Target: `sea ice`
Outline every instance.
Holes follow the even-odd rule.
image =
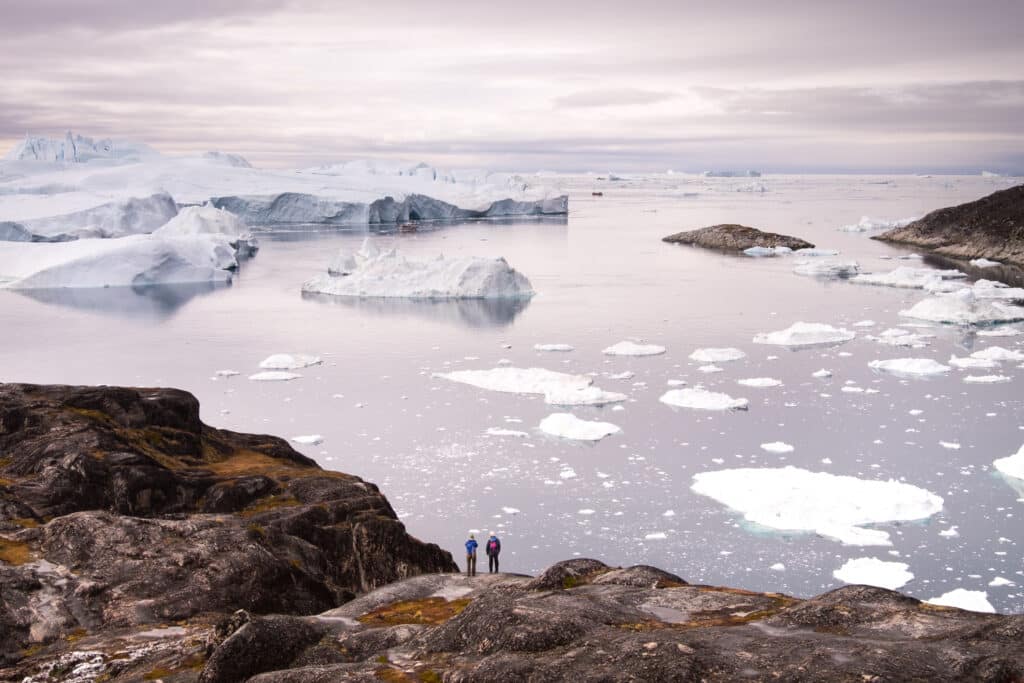
[[[663,532],[650,532],[652,533],[647,533],[644,537],[645,540],[663,540],[667,538],[666,534]]]
[[[957,270],[941,270],[926,268],[900,267],[891,271],[879,273],[862,273],[850,279],[851,283],[902,288],[921,289],[936,280],[949,280],[967,278],[966,274]]]
[[[323,442],[323,437],[317,433],[313,435],[305,435],[290,437],[292,442],[303,445],[316,445]]]
[[[802,248],[796,250],[794,253],[798,255],[812,257],[827,257],[840,255],[838,250],[815,248]]]
[[[934,338],[934,335],[910,332],[899,328],[891,328],[882,332],[876,336],[868,336],[867,339],[885,345],[897,347],[923,348],[929,345],[929,339]]]
[[[966,369],[993,369],[999,367],[999,363],[994,360],[969,357],[960,358],[954,355],[947,361],[951,366]]]
[[[517,430],[513,430],[501,428],[488,428],[485,433],[490,436],[526,438],[530,435],[526,432]]]
[[[779,454],[793,452],[794,448],[793,446],[784,442],[772,442],[768,443],[764,443],[760,445],[760,448],[768,452]]]
[[[1024,446],[1023,444],[1016,454],[995,460],[992,465],[998,470],[1004,474],[1015,478],[1024,480]]]
[[[1024,360],[1024,352],[1004,348],[997,346],[993,346],[982,350],[972,353],[971,358],[982,360],[1001,362],[1008,361],[1020,361]]]
[[[541,344],[539,343],[534,345],[534,349],[538,351],[551,352],[570,352],[574,350],[574,346],[567,344],[557,343]]]
[[[905,585],[914,578],[907,564],[898,562],[890,562],[868,557],[861,557],[849,560],[841,567],[833,571],[834,577],[848,584],[860,584],[881,587],[891,590],[895,590]]]
[[[764,388],[777,387],[783,384],[780,380],[766,377],[759,377],[757,378],[749,378],[737,380],[737,383],[744,386],[759,388]]]
[[[858,223],[844,226],[838,229],[847,232],[863,232],[887,230],[900,227],[903,227],[918,219],[915,217],[893,220],[877,219],[866,216],[862,216]]]
[[[623,341],[611,346],[603,349],[602,353],[606,355],[619,356],[647,356],[664,354],[666,351],[665,347],[651,344],[640,344],[630,341]]]
[[[796,263],[793,272],[798,275],[831,278],[850,278],[859,274],[860,270],[859,262],[853,261],[814,260],[804,260]]]
[[[598,441],[609,435],[618,433],[622,430],[616,425],[606,422],[582,420],[569,413],[553,413],[544,418],[539,425],[540,430],[551,435],[574,440]]]
[[[314,277],[301,285],[304,292],[353,297],[429,299],[524,299],[533,296],[534,292],[528,280],[509,266],[503,258],[464,257],[448,258],[441,256],[427,260],[408,260],[393,249],[382,251],[375,249],[368,241],[354,257],[355,268],[343,275],[333,275],[330,270],[347,269],[351,264],[332,261],[328,272]]]
[[[727,348],[704,348],[698,349],[690,354],[689,358],[695,361],[707,363],[729,362],[744,358],[747,355],[739,349],[729,347]]]
[[[1003,283],[995,281],[982,279],[975,282],[972,289],[977,299],[991,299],[1013,301],[1024,300],[1024,288],[1016,287],[1010,287]]]
[[[434,373],[434,377],[499,392],[529,394],[541,394],[545,396],[545,402],[558,405],[599,405],[627,400],[625,395],[612,392],[606,392],[592,386],[592,378],[582,375],[572,375],[539,368],[526,369],[505,366],[489,370],[468,370],[445,373]]]
[[[1010,377],[1002,375],[987,375],[977,376],[972,375],[963,377],[963,381],[967,383],[984,383],[988,384],[997,383],[1004,383],[1012,381]]]
[[[146,197],[134,197],[112,201],[90,208],[66,214],[28,219],[19,222],[34,236],[35,241],[63,241],[86,238],[113,238],[136,234],[150,233],[174,218],[178,212],[174,199],[166,193],[162,192]]]
[[[812,373],[812,377],[820,379],[827,378],[831,377],[833,373],[826,369],[820,369]]]
[[[797,322],[784,330],[758,334],[753,339],[754,343],[776,345],[792,347],[807,347],[821,345],[828,345],[844,343],[855,338],[856,334],[844,328],[836,328],[828,324],[818,323]]]
[[[303,354],[278,353],[270,356],[260,362],[259,367],[263,369],[272,370],[293,370],[320,364],[323,360],[318,356]]]
[[[699,387],[669,390],[658,399],[665,404],[678,407],[702,410],[713,410],[717,411],[738,409],[746,410],[748,406],[748,400],[744,398],[735,398],[723,393],[711,392]]]
[[[993,587],[1008,587],[1015,586],[1016,583],[1007,579],[1003,577],[997,576],[992,579],[988,584],[988,586]]]
[[[283,371],[264,371],[249,376],[249,379],[255,381],[290,381],[301,377],[302,375],[295,373]]]
[[[957,588],[940,596],[924,601],[930,604],[952,607],[970,611],[988,613],[995,613],[995,609],[988,600],[986,592]]]
[[[972,289],[963,289],[957,292],[930,297],[919,302],[909,309],[900,311],[901,316],[933,322],[963,325],[976,325],[1017,321],[1024,320],[1024,307],[1006,305],[978,299]]]
[[[929,376],[942,374],[951,370],[949,366],[943,365],[932,359],[924,358],[899,358],[887,360],[877,360],[869,362],[869,367],[896,375],[907,376]]]
[[[781,255],[786,255],[792,253],[792,249],[788,247],[771,247],[755,246],[742,251],[745,255],[753,257],[771,257]]]
[[[984,258],[979,258],[977,259],[973,259],[969,261],[970,265],[981,268],[987,268],[1002,265],[999,261],[994,261]]]
[[[942,498],[924,489],[903,482],[860,479],[855,477],[810,471],[790,466],[783,468],[751,468],[714,471],[695,474],[692,488],[696,493],[708,496],[743,514],[748,521],[773,529],[785,531],[811,531],[849,545],[891,545],[888,532],[864,526],[884,523],[924,519],[940,511],[943,503]]]
[[[698,371],[708,374],[722,372],[723,368],[713,364],[709,364],[705,365],[699,366]]]

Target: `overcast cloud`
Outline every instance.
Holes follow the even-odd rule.
[[[141,139],[169,153],[224,149],[265,165],[305,165],[374,154],[422,159],[441,165],[511,169],[644,170],[752,167],[768,170],[1024,170],[1024,2],[1012,0],[826,3],[820,2],[606,2],[602,0],[512,3],[279,0],[179,0],[173,4],[127,0],[0,0],[0,147],[6,148],[27,133],[61,134],[66,128],[91,135]]]

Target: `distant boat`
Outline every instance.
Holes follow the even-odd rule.
[[[413,222],[407,222],[399,224],[399,233],[413,233],[417,232],[418,228],[417,224]]]

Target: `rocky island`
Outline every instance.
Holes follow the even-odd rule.
[[[577,559],[556,563],[536,578],[506,574],[467,578],[457,573],[450,553],[409,536],[378,488],[354,476],[323,470],[276,437],[237,434],[203,425],[195,397],[176,390],[0,384],[0,681],[175,681],[288,683],[330,681],[505,681],[958,680],[1019,681],[1024,675],[1024,615],[982,614],[928,604],[880,587],[848,586],[811,599],[701,585],[652,567],[612,568],[597,560]]]
[[[796,237],[763,231],[752,227],[736,224],[721,224],[690,231],[680,232],[663,238],[663,242],[689,245],[732,252],[738,252],[759,247],[770,249],[781,248],[795,250],[814,247],[815,245]]]
[[[990,259],[1024,268],[1024,185],[1018,185],[989,195],[972,202],[936,210],[909,224],[872,237],[877,240],[929,249],[940,255],[960,259]]]

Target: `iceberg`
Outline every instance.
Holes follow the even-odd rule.
[[[999,363],[994,360],[970,357],[962,358],[952,355],[948,361],[948,364],[955,367],[965,369],[993,369],[999,367]]]
[[[1000,262],[991,260],[984,258],[980,258],[976,259],[969,260],[970,265],[980,268],[988,268],[1002,265]]]
[[[942,270],[926,268],[900,267],[890,271],[879,273],[862,273],[851,278],[850,283],[894,287],[899,288],[922,289],[937,280],[952,280],[963,279],[968,276],[961,271],[953,269]]]
[[[743,386],[758,388],[768,388],[781,386],[783,384],[780,380],[767,377],[758,377],[756,378],[747,378],[737,380],[737,383]]]
[[[574,350],[573,346],[568,344],[554,343],[549,344],[535,344],[534,349],[538,351],[547,352],[570,352]]]
[[[849,545],[891,545],[889,534],[884,530],[864,527],[869,525],[925,519],[941,511],[944,499],[926,490],[904,482],[860,479],[855,477],[816,472],[789,466],[782,468],[744,468],[705,472],[694,475],[692,488],[696,493],[710,497],[740,513],[750,522],[775,530],[813,532]]]
[[[849,560],[832,573],[835,578],[849,584],[858,584],[874,586],[895,590],[905,585],[913,579],[914,575],[909,570],[909,565],[904,563],[884,561],[875,558],[861,557]]]
[[[379,251],[366,244],[350,261],[346,255],[333,260],[327,273],[316,276],[302,285],[302,292],[351,297],[428,299],[524,299],[532,297],[534,292],[528,279],[510,267],[503,258],[466,257],[450,258],[439,256],[430,260],[410,260],[400,256],[396,250]]]
[[[291,441],[297,444],[304,445],[317,445],[323,443],[323,437],[317,433],[312,435],[303,435],[291,437]]]
[[[794,253],[801,256],[812,257],[827,257],[836,256],[840,254],[839,250],[819,248],[803,248],[797,249]]]
[[[300,378],[303,376],[296,373],[281,371],[264,371],[249,376],[248,379],[255,381],[289,381]]]
[[[168,193],[157,193],[146,197],[136,197],[105,203],[95,207],[67,214],[23,220],[20,224],[35,237],[35,241],[65,241],[84,238],[114,238],[128,235],[151,233],[178,215],[177,205]]]
[[[467,370],[444,373],[434,373],[434,377],[454,382],[466,384],[483,389],[507,393],[534,394],[544,395],[546,403],[556,405],[601,405],[624,401],[627,397],[622,394],[604,391],[592,386],[593,380],[588,376],[567,374],[539,368],[526,369],[511,367],[500,367],[489,370]]]
[[[760,444],[761,449],[771,453],[780,454],[792,452],[795,450],[793,446],[784,442],[778,441],[780,442],[773,442]]]
[[[786,346],[794,348],[841,344],[856,338],[856,333],[844,328],[836,328],[828,324],[818,323],[796,322],[787,329],[768,333],[762,333],[755,336],[752,342],[760,344]]]
[[[843,226],[838,229],[845,232],[865,232],[887,230],[906,226],[918,219],[918,217],[914,217],[895,220],[876,219],[866,216],[862,216],[858,223]]]
[[[1004,283],[982,279],[974,283],[972,288],[976,298],[981,299],[993,299],[1014,301],[1017,300],[1024,300],[1024,288],[1016,287],[1010,287]]]
[[[618,433],[622,430],[616,425],[606,422],[582,420],[569,413],[554,413],[544,418],[539,425],[539,429],[543,432],[551,435],[574,440],[598,441],[609,435]]]
[[[972,289],[964,289],[954,293],[929,297],[919,302],[909,309],[899,311],[900,316],[932,322],[962,325],[983,325],[1024,320],[1024,307],[1006,305],[978,299]]]
[[[27,136],[4,156],[6,160],[82,163],[97,159],[137,159],[158,156],[157,152],[148,146],[140,143],[119,141],[108,139],[97,140],[67,131],[63,139],[40,136]]]
[[[225,240],[235,250],[237,255],[242,257],[254,255],[258,249],[257,241],[242,221],[233,214],[216,208],[211,205],[186,207],[155,230],[152,234],[163,237],[195,238],[201,236],[216,236]]]
[[[742,350],[735,348],[728,347],[726,348],[703,348],[695,350],[689,357],[692,360],[704,363],[712,363],[736,361],[745,357],[747,355]]]
[[[993,466],[1003,474],[1017,479],[1024,480],[1024,446],[1023,444],[1017,453],[994,461]]]
[[[700,387],[669,390],[658,399],[663,403],[672,406],[692,409],[717,411],[730,410],[747,410],[749,401],[744,398],[734,398],[726,394],[708,391]]]
[[[938,597],[925,600],[928,604],[958,608],[963,610],[986,613],[995,613],[995,609],[987,599],[987,592],[957,588]]]
[[[970,357],[976,359],[984,361],[1008,362],[1024,361],[1024,352],[1018,351],[997,346],[993,346],[979,351],[973,352]]]
[[[952,370],[949,366],[941,364],[930,358],[899,358],[887,360],[875,360],[868,363],[869,367],[878,370],[896,375],[912,377],[923,376],[931,376],[943,374]]]
[[[989,384],[1000,383],[1004,383],[1012,381],[1010,377],[1002,375],[970,375],[964,377],[963,380],[966,383]]]
[[[746,256],[757,257],[769,257],[792,254],[793,250],[791,248],[782,246],[776,247],[753,246],[742,251]]]
[[[666,348],[662,346],[650,344],[640,344],[630,341],[623,341],[606,348],[601,352],[606,355],[617,356],[647,356],[665,354]]]
[[[885,345],[897,347],[923,348],[929,345],[929,339],[934,338],[934,335],[910,332],[899,328],[891,328],[882,332],[876,336],[867,336],[866,339]]]
[[[299,369],[320,364],[322,361],[319,356],[304,354],[294,354],[283,353],[272,355],[260,362],[259,366],[261,369],[274,370],[290,370]]]
[[[860,273],[860,266],[857,261],[813,260],[798,261],[793,270],[795,274],[814,277],[833,278],[850,278],[856,276]]]

